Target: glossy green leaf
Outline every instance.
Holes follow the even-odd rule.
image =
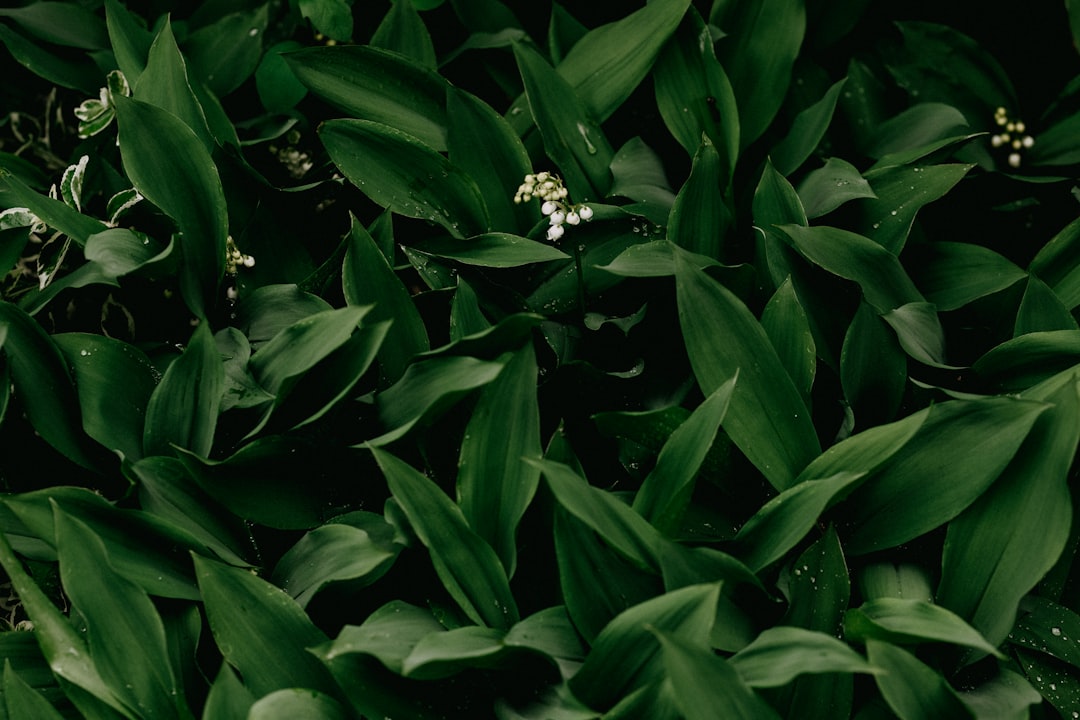
[[[52,336],[54,341],[63,353],[73,373],[85,430],[88,435],[110,450],[121,452],[127,459],[138,460],[142,455],[142,436],[147,406],[158,380],[157,372],[144,353],[136,347],[121,341],[102,336],[85,333],[66,333]]]
[[[907,383],[907,360],[894,333],[887,330],[887,325],[867,302],[860,302],[845,336],[840,355],[840,375],[845,400],[853,411],[856,425],[862,427],[872,426],[892,419],[900,406]]]
[[[961,692],[959,696],[966,706],[974,713],[975,717],[987,720],[998,718],[1005,720],[1023,720],[1030,717],[1031,706],[1038,705],[1042,702],[1042,696],[1021,674],[1002,667],[996,676],[974,689]]]
[[[934,409],[926,408],[897,421],[884,425],[876,426],[850,436],[830,447],[810,463],[797,479],[799,483],[809,479],[819,478],[842,472],[872,472],[882,467],[914,437]]]
[[[169,258],[175,246],[172,242],[163,248],[158,243],[124,228],[110,228],[88,236],[84,250],[84,257],[99,268],[106,277],[118,278]]]
[[[152,104],[177,116],[199,137],[208,152],[212,152],[214,144],[207,126],[206,117],[190,85],[185,61],[176,44],[171,24],[166,20],[151,46],[145,67],[133,89],[133,96],[138,100]]]
[[[157,456],[144,459],[131,465],[125,470],[138,485],[140,505],[143,510],[168,522],[189,534],[224,561],[237,566],[245,566],[252,551],[249,530],[238,517],[230,513],[211,499],[187,472],[183,463],[178,458]]]
[[[470,334],[423,354],[423,359],[467,356],[480,359],[500,358],[502,354],[520,347],[531,335],[531,331],[542,323],[543,317],[533,313],[515,313],[502,319],[494,325],[489,325]]]
[[[131,86],[136,84],[142,71],[146,65],[149,51],[154,39],[152,33],[142,26],[136,16],[117,0],[106,0],[105,5],[106,23],[111,47],[119,68]]]
[[[1030,275],[1028,279],[1014,325],[1013,334],[1017,336],[1033,332],[1045,332],[1061,330],[1079,330],[1076,320],[1057,294],[1036,276]]]
[[[541,458],[540,415],[536,391],[538,369],[533,347],[527,345],[513,355],[497,378],[483,389],[466,427],[460,450],[456,487],[459,506],[471,528],[494,549],[508,575],[512,577],[516,564],[516,533],[518,525],[538,487],[540,470],[526,461]]]
[[[577,671],[577,664],[585,659],[587,651],[574,627],[564,606],[555,606],[537,612],[521,620],[509,629],[501,641],[508,647],[517,648],[527,648],[544,654],[559,663],[565,678]]]
[[[340,702],[333,697],[315,690],[295,688],[289,688],[274,691],[256,701],[251,707],[246,718],[250,720],[288,720],[301,717],[314,718],[321,720],[347,720],[354,715]]]
[[[808,218],[816,218],[828,214],[845,203],[863,198],[876,198],[874,191],[858,169],[842,158],[830,157],[826,161],[824,166],[810,171],[799,183],[798,194]]]
[[[1047,405],[1037,402],[1004,397],[970,401],[954,401],[936,404],[917,432],[889,461],[887,465],[864,482],[845,502],[854,524],[844,544],[848,553],[857,554],[890,547],[914,538],[953,519],[985,491],[1004,470]]]
[[[885,671],[874,676],[878,688],[893,712],[902,720],[920,720],[924,718],[973,718],[971,711],[964,705],[944,677],[905,650],[886,642],[868,640],[867,645],[868,656],[871,663]]]
[[[296,284],[272,284],[260,287],[241,298],[236,308],[235,326],[247,337],[253,349],[257,349],[286,328],[303,319],[323,311],[332,310],[333,306],[319,296],[302,290]]]
[[[706,137],[716,155],[717,187],[723,189],[730,181],[739,150],[739,115],[730,81],[714,52],[712,35],[696,9],[689,9],[678,28],[657,59],[653,72],[657,107],[668,129],[689,155],[699,153]]]
[[[331,158],[345,176],[376,203],[404,216],[422,219],[441,225],[454,237],[465,237],[479,234],[488,230],[489,222],[486,206],[475,182],[460,169],[451,164],[440,154],[419,140],[398,128],[366,120],[339,119],[327,121],[320,126],[319,134]],[[426,182],[418,183],[416,178],[426,178]]]
[[[901,644],[911,644],[925,642],[944,642],[968,647],[1003,658],[1000,652],[986,638],[957,615],[946,608],[922,600],[883,597],[865,602],[861,607],[847,611],[844,621],[845,636],[853,640],[872,639]]]
[[[514,204],[514,191],[531,171],[531,160],[522,142],[507,121],[486,103],[475,96],[458,88],[447,89],[446,102],[448,116],[447,141],[450,163],[460,168],[474,180],[484,200],[490,216],[492,228],[524,234],[534,225],[539,217],[537,203]]]
[[[1075,376],[1069,374],[1058,385],[1026,392],[1023,397],[1054,403],[1052,407],[1040,415],[1014,457],[987,492],[949,525],[942,560],[942,573],[937,595],[938,602],[965,618],[994,644],[1002,642],[1012,627],[1021,598],[1054,566],[1067,544],[1072,517],[1067,479],[1080,437],[1080,429],[1073,420],[1080,408]]]
[[[1046,598],[1031,594],[1023,601],[1021,614],[1008,638],[1010,644],[1029,650],[1035,650],[1052,656],[1075,667],[1080,667],[1080,648],[1077,647],[1076,638],[1080,636],[1080,617],[1073,611]]]
[[[435,49],[430,35],[413,2],[395,2],[371,37],[370,45],[390,50],[411,58],[424,67],[433,70],[437,70],[437,61]]]
[[[1025,278],[1026,273],[1004,257],[989,249],[973,243],[939,241],[928,245],[927,250],[929,257],[916,266],[916,281],[926,298],[942,311],[955,310],[975,300],[1011,286]]]
[[[663,649],[663,660],[668,679],[672,686],[676,703],[687,720],[706,720],[718,717],[746,720],[768,720],[780,717],[770,706],[750,689],[739,676],[732,664],[704,648],[666,633],[658,632],[657,636]]]
[[[592,649],[581,668],[568,684],[574,695],[590,707],[597,709],[609,709],[631,692],[664,677],[666,673],[665,658],[654,632],[659,631],[705,650],[704,641],[714,620],[719,592],[719,584],[689,585],[634,606],[616,616],[592,643]]]
[[[609,167],[615,153],[596,120],[591,116],[585,103],[576,95],[572,85],[551,67],[537,51],[518,43],[514,47],[515,58],[523,81],[530,110],[542,137],[546,153],[561,173],[573,200],[577,202],[602,199],[607,196],[612,183]]]
[[[896,335],[898,343],[911,358],[930,366],[948,368],[953,367],[945,364],[944,332],[936,308],[932,303],[916,301],[904,304],[881,314],[881,318],[892,328]]]
[[[694,373],[703,391],[710,394],[738,371],[739,380],[724,421],[724,430],[777,489],[789,488],[793,479],[820,450],[816,432],[804,403],[761,326],[737,297],[692,265],[682,252],[676,252],[676,285],[681,325]]]
[[[376,404],[382,424],[387,430],[384,434],[370,440],[366,444],[376,446],[384,445],[404,435],[416,425],[434,419],[468,393],[494,380],[503,368],[502,362],[487,362],[468,357],[447,356],[430,358],[411,364],[399,381],[376,396]]]
[[[495,232],[480,235],[464,240],[448,238],[436,238],[413,245],[414,249],[427,254],[473,266],[501,268],[517,267],[533,263],[568,259],[570,256],[552,245],[535,241],[513,234]]]
[[[60,575],[65,591],[86,622],[88,647],[95,665],[113,692],[142,714],[158,717],[184,717],[186,708],[167,654],[165,629],[160,616],[145,591],[113,570],[104,545],[89,526],[57,508],[55,512],[56,541],[60,567]]]
[[[10,660],[5,657],[3,676],[3,699],[6,716],[10,720],[63,720],[63,717],[43,695],[28,684],[12,667]]]
[[[351,3],[346,0],[299,0],[297,5],[301,15],[309,20],[316,31],[338,41],[348,42],[352,40],[353,28],[354,23],[352,14]]]
[[[924,206],[939,199],[949,192],[974,167],[969,164],[943,164],[939,165],[904,165],[885,167],[868,172],[864,175],[877,197],[861,201],[863,231],[868,237],[897,256],[904,247],[918,211]]]
[[[1028,682],[1037,690],[1039,694],[1055,708],[1062,717],[1069,717],[1074,708],[1080,707],[1080,679],[1072,667],[1040,653],[1027,650],[1016,650],[1016,656]]]
[[[816,348],[806,312],[802,306],[790,278],[787,279],[772,296],[762,312],[761,323],[781,362],[809,408],[811,390],[815,379],[817,366]]]
[[[256,407],[273,401],[274,397],[259,385],[247,368],[252,352],[250,342],[237,328],[229,326],[214,334],[215,343],[223,360],[224,378],[223,393],[220,411],[224,412],[236,408],[245,408]]]
[[[35,626],[35,634],[43,655],[55,675],[85,690],[119,712],[121,716],[131,718],[136,717],[112,691],[103,679],[90,655],[85,641],[23,568],[22,563],[12,550],[5,534],[0,533],[0,562],[22,605]]]
[[[234,514],[246,520],[281,529],[308,529],[321,524],[337,513],[334,498],[340,496],[342,490],[334,484],[323,469],[313,470],[313,463],[324,462],[325,450],[300,437],[271,435],[250,442],[223,460],[209,459],[187,451],[180,452],[179,457],[191,476],[206,493]]]
[[[59,86],[76,90],[89,95],[96,94],[101,85],[101,74],[92,64],[69,60],[43,48],[4,23],[0,23],[0,41],[16,61],[35,74]]]
[[[803,673],[850,673],[875,674],[879,671],[849,646],[830,634],[794,627],[776,626],[763,631],[754,642],[731,657],[729,662],[749,688],[784,686]]]
[[[507,649],[502,642],[504,630],[475,626],[466,626],[428,634],[419,641],[402,663],[402,674],[409,677],[425,680],[449,677],[471,668],[496,668],[506,661]]]
[[[802,44],[806,28],[806,11],[802,2],[795,0],[772,0],[762,3],[739,0],[721,0],[712,4],[709,20],[726,34],[717,45],[717,55],[730,78],[739,111],[741,134],[739,147],[744,148],[759,137],[772,122],[786,95],[791,80],[793,64]]]
[[[339,45],[332,47],[312,47],[283,55],[296,77],[316,95],[352,117],[389,125],[419,140],[435,151],[447,149],[447,129],[446,96],[448,84],[441,76],[396,53],[365,45]],[[387,83],[384,79],[393,77],[395,82]]]
[[[786,177],[801,167],[817,148],[831,123],[841,91],[846,83],[846,77],[830,86],[821,99],[803,110],[796,115],[786,137],[771,149],[770,157],[777,171]]]
[[[400,600],[393,600],[374,611],[359,626],[347,625],[331,643],[323,648],[323,656],[330,660],[343,655],[361,653],[373,656],[389,669],[400,675],[403,671],[403,663],[420,640],[429,635],[446,630],[428,609],[423,609]]]
[[[971,366],[981,376],[1009,390],[1019,390],[1027,388],[1060,372],[1069,369],[1080,361],[1080,332],[1071,329],[1028,333],[1002,343],[988,351]]]
[[[558,72],[574,89],[576,96],[582,99],[590,116],[598,122],[606,120],[630,95],[646,76],[668,39],[679,25],[690,4],[689,0],[658,0],[620,19],[591,30],[572,47],[558,67]]]
[[[940,102],[926,102],[913,105],[876,127],[874,133],[875,143],[868,153],[872,158],[885,158],[890,155],[931,145],[940,140],[955,137],[968,127],[968,122],[962,113],[951,105]]]
[[[460,508],[432,481],[404,462],[381,450],[372,449],[375,458],[384,473],[391,492],[401,505],[414,531],[428,550],[436,570],[446,589],[470,619],[477,623],[497,628],[506,628],[519,620],[516,602],[511,593],[507,576],[491,546],[470,528]]]
[[[633,509],[664,534],[671,535],[677,530],[690,502],[698,472],[715,439],[728,408],[737,382],[737,377],[722,384],[671,434],[658,455],[655,466],[645,479],[634,498]]]
[[[308,89],[296,77],[282,54],[303,48],[299,42],[288,40],[276,44],[266,50],[255,72],[256,89],[263,105],[269,112],[283,112],[295,107],[307,95]]]
[[[743,525],[735,539],[737,555],[754,571],[759,571],[780,558],[802,540],[818,521],[821,514],[866,477],[864,472],[841,472],[825,478],[805,480],[774,497]]]
[[[194,562],[208,622],[215,641],[225,659],[240,672],[247,686],[257,698],[285,688],[306,688],[337,696],[337,687],[322,663],[306,650],[328,640],[294,601],[281,590],[246,570],[229,567],[218,562],[195,555]]]
[[[66,457],[84,467],[93,468],[99,461],[89,439],[83,431],[77,392],[62,353],[37,322],[16,307],[5,302],[0,304],[0,325],[4,334],[2,349],[6,357],[12,383],[30,422],[37,433]]]
[[[371,309],[371,305],[353,306],[326,311],[309,316],[283,329],[257,351],[252,357],[249,364],[253,377],[269,392],[277,394],[287,391],[293,382],[349,340],[359,324]]]
[[[715,146],[704,134],[694,156],[690,174],[677,195],[670,212],[668,234],[671,242],[691,252],[711,258],[720,258],[724,237],[731,223],[731,213],[717,196],[722,180],[720,158]]]
[[[161,381],[153,391],[146,409],[146,417],[143,435],[143,450],[145,455],[172,455],[174,446],[208,457],[212,446],[224,381],[222,362],[207,324],[201,323],[196,328],[186,349],[169,367]]]
[[[308,532],[281,557],[274,569],[272,581],[292,596],[301,607],[305,607],[316,593],[330,583],[337,581],[363,581],[353,583],[356,587],[374,582],[388,570],[402,548],[393,538],[393,528],[380,517],[372,514],[346,516]]]
[[[25,30],[37,37],[51,43],[77,48],[90,50],[103,49],[109,47],[109,40],[105,26],[100,17],[84,7],[61,2],[39,1],[23,7],[0,8],[0,17],[10,18]]]
[[[213,304],[224,270],[228,217],[224,194],[216,166],[198,136],[181,120],[166,110],[139,101],[118,96],[113,99],[117,110],[121,154],[125,171],[138,191],[177,222],[181,233],[180,247],[182,252],[181,288],[186,304],[196,316],[203,317]]]
[[[674,202],[675,196],[669,184],[661,157],[639,136],[635,136],[622,145],[611,159],[610,164],[612,179],[609,195],[615,197],[623,197],[633,201],[635,211],[647,216],[662,215],[665,220]]]
[[[183,44],[184,53],[190,60],[192,75],[196,80],[205,84],[217,97],[222,97],[234,91],[253,74],[262,55],[263,47],[262,39],[269,23],[269,7],[258,6],[253,9],[231,13],[190,33]]]

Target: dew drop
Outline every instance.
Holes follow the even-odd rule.
[[[1051,630],[1052,635],[1059,637],[1062,635],[1062,630],[1058,627],[1053,627]]]
[[[586,145],[586,149],[589,154],[594,155],[597,153],[597,148],[592,143],[589,138],[589,130],[583,123],[579,122],[577,124],[577,128]]]
[[[255,37],[257,36],[259,32],[258,28],[251,28],[248,33],[249,38],[250,37]]]

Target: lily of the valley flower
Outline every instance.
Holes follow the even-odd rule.
[[[1032,147],[1035,141],[1031,135],[1025,134],[1026,126],[1022,121],[1010,119],[1004,107],[998,107],[995,112],[995,122],[1003,131],[991,137],[991,145],[996,148],[1003,147],[1011,151],[1007,158],[1008,164],[1014,168],[1020,167],[1022,160],[1021,151]]]
[[[534,197],[542,200],[541,213],[549,218],[549,226],[546,236],[549,241],[558,241],[565,233],[565,225],[578,225],[582,220],[589,221],[593,216],[593,211],[589,206],[582,204],[572,204],[567,201],[568,192],[561,178],[545,171],[539,173],[526,175],[514,198],[514,203],[530,202]]]

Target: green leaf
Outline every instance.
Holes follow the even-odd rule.
[[[351,0],[298,0],[298,5],[301,15],[311,21],[312,25],[316,31],[338,41],[345,42],[351,42],[354,25],[351,6]]]
[[[136,460],[142,457],[142,438],[147,406],[158,380],[157,371],[143,352],[130,344],[103,336],[84,333],[66,333],[52,336],[73,371],[83,425],[86,433],[110,450],[121,452],[127,459]]]
[[[826,161],[824,166],[811,171],[799,182],[798,193],[808,218],[816,218],[827,214],[849,201],[864,198],[873,198],[877,197],[870,185],[855,167],[842,158],[830,157]]]
[[[278,529],[308,529],[321,524],[338,512],[341,489],[335,486],[316,463],[325,462],[326,449],[317,447],[307,440],[294,436],[271,435],[249,442],[224,460],[211,460],[187,451],[180,451],[179,457],[190,475],[209,496],[243,519]]]
[[[1080,409],[1076,376],[1070,374],[1055,388],[1024,393],[1024,397],[1054,403],[1051,408],[1039,415],[1016,455],[990,488],[949,526],[943,551],[941,580],[936,597],[939,603],[965,618],[994,644],[1002,642],[1012,628],[1021,599],[1054,566],[1067,544],[1072,517],[1068,477],[1080,436],[1080,429],[1073,420]]]
[[[872,472],[882,467],[913,438],[931,413],[931,408],[926,408],[893,423],[872,427],[853,435],[830,447],[807,466],[797,479],[797,484],[806,480],[825,477],[842,472]]]
[[[1016,655],[1028,682],[1056,709],[1061,717],[1069,717],[1080,701],[1080,679],[1072,667],[1037,652],[1026,650],[1017,650]]]
[[[3,695],[6,717],[10,720],[63,720],[63,716],[54,707],[42,694],[26,682],[12,667],[10,658],[5,657],[3,676]]]
[[[393,538],[393,528],[380,517],[372,514],[358,513],[346,516],[308,532],[281,557],[274,569],[272,581],[292,596],[301,607],[306,607],[314,595],[329,584],[338,581],[352,581],[352,587],[365,586],[377,580],[390,568],[402,548]]]
[[[781,362],[809,408],[811,390],[813,385],[817,366],[816,347],[810,327],[808,318],[789,277],[776,291],[763,310],[761,323]]]
[[[1080,636],[1080,617],[1073,611],[1048,599],[1035,595],[1030,595],[1023,600],[1022,613],[1009,635],[1008,641],[1011,645],[1048,654],[1075,667],[1080,667],[1080,648],[1077,647],[1076,638]]]
[[[722,190],[730,183],[739,150],[739,116],[730,80],[715,55],[711,31],[695,8],[691,8],[686,13],[676,32],[660,54],[653,69],[653,78],[657,106],[667,128],[688,154],[698,153],[706,138],[716,154],[717,186]]]
[[[531,160],[522,142],[508,122],[487,104],[475,96],[456,87],[447,90],[446,102],[448,117],[447,142],[450,161],[474,180],[484,200],[491,219],[491,227],[523,234],[533,227],[539,216],[534,204],[514,204],[513,191],[531,170]]]
[[[495,379],[503,368],[502,362],[488,362],[469,357],[434,357],[411,364],[399,381],[376,396],[376,404],[385,433],[364,443],[378,447],[400,438],[418,424],[432,420],[465,395]]]
[[[864,234],[897,256],[903,249],[917,214],[923,206],[941,198],[958,183],[974,166],[969,164],[942,164],[938,165],[904,165],[885,167],[868,172],[864,175],[877,197],[860,201]]]
[[[440,154],[419,140],[398,128],[365,120],[338,119],[324,122],[319,129],[319,134],[333,161],[347,178],[376,203],[398,214],[439,224],[455,237],[465,237],[482,233],[489,229],[489,220],[485,203],[475,182],[459,168],[452,165]],[[416,178],[429,178],[421,184]]]
[[[692,265],[682,251],[676,251],[676,286],[681,326],[695,376],[703,391],[710,394],[738,371],[739,380],[724,421],[724,429],[740,449],[777,489],[785,489],[811,459],[821,452],[810,414],[762,328],[742,302],[729,291]]]
[[[656,0],[618,20],[591,30],[575,44],[557,68],[559,73],[574,89],[575,94],[584,102],[589,115],[598,122],[603,122],[624,102],[647,75],[666,42],[679,25],[690,4],[690,0]]]
[[[1019,336],[1027,333],[1079,329],[1076,320],[1057,294],[1036,276],[1030,275],[1018,310],[1013,332],[1014,336]]]
[[[777,171],[786,177],[802,166],[805,161],[813,154],[831,124],[840,93],[846,82],[845,77],[828,88],[822,98],[800,112],[795,117],[787,136],[771,150],[770,157]]]
[[[183,45],[185,56],[190,59],[192,74],[196,80],[204,84],[218,97],[222,97],[237,89],[255,71],[263,52],[262,36],[267,28],[269,10],[266,5],[257,8],[228,14],[211,24],[199,28],[188,35]]]
[[[1003,655],[985,637],[950,610],[923,600],[883,597],[868,601],[858,608],[850,610],[845,614],[844,624],[845,636],[853,640],[871,639],[903,644],[929,642],[944,642],[973,648],[1003,659]]]
[[[865,472],[841,472],[821,479],[804,480],[782,492],[767,503],[744,524],[735,539],[738,556],[754,571],[759,571],[782,557],[800,542],[815,525],[823,512],[838,501],[842,495],[851,491],[855,485],[865,478]]]
[[[738,379],[732,378],[718,387],[670,436],[659,453],[654,468],[645,479],[634,498],[633,509],[663,533],[670,536],[677,530],[690,503],[698,472],[712,446],[728,408]]]
[[[570,256],[553,246],[513,234],[494,232],[476,236],[464,241],[450,238],[436,238],[418,243],[413,248],[423,253],[473,266],[501,268],[516,267],[534,263],[568,259]]]
[[[40,77],[59,86],[76,90],[88,95],[96,95],[101,85],[101,75],[99,70],[90,63],[65,59],[41,47],[5,24],[0,24],[0,41],[16,61]]]
[[[98,465],[97,453],[83,431],[78,396],[64,358],[59,349],[37,322],[13,305],[3,302],[0,306],[0,331],[3,335],[2,349],[7,359],[7,365],[16,396],[20,399],[31,425],[46,441],[73,462],[91,469]]]
[[[373,448],[372,453],[386,477],[391,492],[401,505],[420,541],[427,547],[436,570],[446,589],[470,619],[479,624],[497,628],[507,628],[519,620],[517,605],[511,593],[507,576],[491,546],[472,530],[461,510],[435,483],[407,464],[386,452]]]
[[[200,323],[196,328],[185,351],[171,363],[160,383],[153,391],[146,409],[146,419],[143,434],[143,450],[145,455],[172,455],[174,446],[208,457],[212,446],[224,383],[224,370],[214,340],[207,323]]]
[[[732,220],[731,214],[724,202],[716,197],[722,181],[720,158],[715,145],[703,134],[700,145],[694,156],[690,174],[680,190],[671,209],[668,222],[668,238],[675,244],[691,252],[710,258],[721,258],[723,241]]]
[[[1080,360],[1080,330],[1057,330],[1028,333],[1002,343],[988,351],[973,364],[973,369],[981,376],[1008,390],[1019,390],[1027,388],[1058,373],[1070,368]]]
[[[102,678],[88,651],[86,643],[78,633],[23,568],[22,564],[12,550],[5,533],[0,533],[0,563],[27,614],[34,623],[36,637],[42,653],[53,673],[57,676],[88,692],[119,712],[124,717],[135,717],[115,695]]]
[[[195,567],[208,621],[215,641],[225,659],[241,673],[245,684],[257,698],[280,689],[306,688],[337,696],[338,688],[322,663],[306,650],[328,640],[294,601],[281,590],[246,570],[230,567],[194,554]]]
[[[139,81],[133,85],[133,97],[165,110],[180,118],[200,139],[208,153],[213,151],[214,143],[207,125],[206,116],[190,85],[186,63],[177,45],[170,22],[167,18],[150,48],[144,69],[139,76]]]
[[[676,702],[687,720],[709,720],[720,717],[736,720],[769,720],[781,717],[745,684],[731,663],[717,656],[713,652],[666,633],[658,632],[657,636],[663,649],[663,660],[668,680],[672,686]]]
[[[726,34],[717,45],[718,59],[729,75],[739,111],[741,132],[740,147],[745,149],[768,128],[782,104],[791,81],[793,64],[802,44],[806,26],[806,11],[801,0],[773,0],[763,3],[744,0],[719,0],[712,5],[709,22],[719,27]]]
[[[307,94],[308,88],[298,80],[282,54],[292,52],[304,47],[293,39],[278,43],[267,49],[255,71],[256,88],[261,102],[269,112],[285,112],[295,107]]]
[[[852,409],[858,426],[869,427],[893,419],[901,403],[907,383],[907,361],[894,333],[887,330],[887,323],[879,317],[872,307],[865,301],[860,303],[845,335],[840,358],[840,376],[845,400]]]
[[[878,688],[892,710],[902,720],[921,720],[925,718],[973,718],[971,711],[963,704],[955,692],[941,675],[908,652],[887,642],[868,640],[867,647],[870,663],[884,671],[874,676]]]
[[[935,405],[915,436],[890,459],[888,464],[863,483],[844,504],[853,524],[844,548],[851,554],[860,554],[894,546],[928,532],[957,516],[989,487],[1007,466],[1039,416],[1049,407],[1043,403],[1004,397],[970,401],[951,401]]]
[[[87,237],[84,249],[85,258],[99,268],[106,278],[118,278],[163,261],[170,257],[175,246],[172,242],[163,249],[156,243],[125,228],[110,228]]]
[[[1022,675],[1002,667],[996,676],[973,690],[961,692],[958,696],[977,718],[999,718],[1011,720],[1023,720],[1030,717],[1030,706],[1042,704],[1042,696]]]
[[[552,68],[540,54],[531,48],[519,43],[514,45],[515,58],[523,81],[530,110],[542,137],[546,153],[563,175],[567,187],[576,201],[599,200],[607,196],[612,183],[609,167],[615,154],[605,135],[569,82]]]
[[[3,160],[4,166],[0,167],[0,178],[14,196],[17,203],[26,208],[49,226],[71,237],[78,245],[83,246],[91,235],[107,230],[106,226],[98,220],[82,214],[62,201],[53,199],[36,191],[19,178],[17,174],[10,169],[11,164]]]
[[[154,39],[152,33],[142,26],[136,16],[117,0],[105,0],[106,22],[110,44],[120,70],[131,86],[136,85],[140,75],[146,65],[149,51]]]
[[[934,145],[938,141],[958,136],[962,131],[968,130],[968,122],[962,113],[951,105],[938,102],[924,102],[913,105],[876,127],[874,135],[875,141],[867,154],[872,158],[885,159],[891,155]]]
[[[182,236],[180,242],[183,259],[180,283],[185,302],[196,316],[202,318],[213,305],[224,270],[228,217],[224,194],[217,169],[202,142],[183,121],[163,109],[117,95],[114,99],[119,127],[119,142],[125,171],[138,191],[177,222]]]
[[[105,546],[91,528],[54,505],[57,549],[61,579],[65,592],[86,623],[89,651],[104,680],[117,695],[142,714],[158,717],[183,717],[186,710],[174,672],[169,662],[164,625],[150,598],[142,588],[116,572],[109,562]]]
[[[417,63],[396,53],[365,45],[339,45],[332,47],[312,47],[283,55],[296,77],[316,95],[349,116],[392,126],[402,132],[414,137],[436,151],[447,150],[447,125],[446,96],[449,85],[441,76]],[[388,84],[385,78],[394,78],[394,82]]]
[[[340,702],[333,697],[315,690],[295,688],[289,688],[274,691],[256,701],[251,707],[247,715],[248,720],[289,720],[300,717],[315,718],[322,720],[347,720],[354,715]]]
[[[945,353],[943,331],[937,312],[936,306],[927,302],[910,302],[883,313],[881,317],[894,331],[900,345],[909,356],[927,365],[948,369],[952,367],[944,363]]]
[[[916,281],[928,300],[936,305],[939,311],[950,311],[964,306],[973,301],[1012,286],[1026,277],[1026,273],[1010,261],[992,250],[973,243],[939,241],[926,245],[928,256],[917,265]]]
[[[731,657],[729,662],[749,688],[784,686],[803,673],[852,673],[875,674],[879,671],[848,645],[828,634],[795,627],[776,626],[763,631],[754,642]]]
[[[668,182],[662,160],[658,154],[642,140],[640,136],[631,137],[615,154],[610,163],[612,182],[609,195],[613,197],[623,197],[635,202],[634,210],[648,216],[650,209],[657,213],[663,213],[665,218],[671,209],[675,196]]]
[[[633,691],[665,677],[665,657],[654,633],[658,630],[684,642],[694,642],[704,650],[703,639],[707,637],[715,616],[720,589],[718,583],[690,586],[670,592],[629,608],[614,618],[592,643],[592,649],[579,671],[567,683],[578,699],[594,709],[608,709]]]
[[[428,609],[423,609],[400,600],[393,600],[374,611],[358,626],[346,625],[332,642],[321,649],[321,654],[328,660],[351,654],[361,653],[373,656],[389,669],[399,675],[403,673],[403,664],[413,649],[424,637],[446,630]]]
[[[235,325],[248,339],[252,348],[257,349],[286,328],[303,319],[320,312],[334,309],[327,301],[316,295],[303,291],[295,284],[273,284],[260,287],[242,298],[236,309]]]
[[[371,37],[370,45],[390,50],[411,58],[424,67],[433,70],[437,70],[437,57],[431,37],[413,2],[395,2]]]
[[[0,8],[0,17],[9,17],[25,30],[37,37],[51,43],[71,47],[90,50],[98,50],[110,47],[105,25],[100,17],[87,8],[62,2],[38,1],[24,7]]]
[[[228,720],[239,717],[246,717],[255,699],[249,689],[245,687],[228,662],[222,661],[220,669],[209,690],[203,710],[202,720]]]
[[[540,417],[537,395],[537,363],[532,345],[527,345],[511,357],[498,377],[483,389],[465,429],[458,462],[457,495],[462,512],[472,529],[494,549],[509,577],[513,575],[516,564],[516,530],[538,487],[540,470],[526,461],[541,458]]]

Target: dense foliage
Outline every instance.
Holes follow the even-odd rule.
[[[690,718],[1080,718],[1080,569],[1074,568],[1076,453],[1080,432],[1080,61],[1080,3],[1052,3],[1038,14],[991,17],[982,6],[879,8],[864,0],[652,0],[647,3],[516,4],[497,0],[209,0],[199,3],[37,0],[0,8],[0,40],[10,58],[0,130],[0,559],[6,580],[0,718]]]

